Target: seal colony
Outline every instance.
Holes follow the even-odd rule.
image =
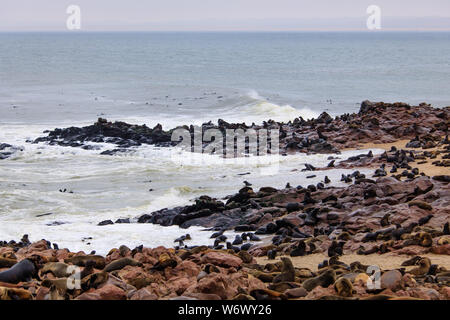
[[[316,185],[292,186],[288,183],[282,190],[266,186],[254,191],[249,183],[235,194],[221,200],[202,195],[191,205],[144,214],[137,219],[137,223],[153,223],[165,226],[176,225],[182,228],[201,226],[213,234],[214,246],[190,246],[189,241],[195,234],[188,234],[174,240],[174,248],[119,247],[113,249],[104,257],[95,253],[71,252],[45,240],[31,243],[25,235],[21,241],[0,242],[0,299],[152,300],[156,299],[245,300],[323,299],[334,300],[388,300],[411,299],[439,300],[450,299],[450,177],[449,173],[450,146],[448,135],[450,108],[437,109],[425,104],[413,107],[403,103],[388,104],[364,101],[358,114],[338,116],[334,119],[325,113],[315,120],[297,119],[290,123],[265,122],[262,126],[280,130],[282,152],[336,153],[345,148],[362,146],[368,142],[391,143],[407,141],[404,145],[387,149],[385,153],[375,157],[371,152],[340,161],[332,156],[327,168],[316,168],[307,164],[303,170],[314,171],[335,168],[350,168],[356,170],[351,174],[342,176],[345,187],[331,186],[328,177]],[[119,148],[104,154],[113,154],[143,143],[164,146],[172,145],[170,134],[158,126],[153,129],[100,119],[93,127],[57,129],[34,141],[76,147],[93,148],[84,142],[115,142]],[[220,120],[217,128],[251,128],[243,124],[230,124]],[[429,175],[419,167],[425,162],[440,174]],[[132,223],[129,219],[100,221],[98,227],[113,223]],[[362,175],[357,168],[374,168],[373,175]],[[223,233],[233,229],[237,234],[234,239],[228,239]],[[396,261],[382,268],[375,261]],[[370,273],[374,266],[378,268],[378,275]],[[202,126],[215,126],[209,123]]]

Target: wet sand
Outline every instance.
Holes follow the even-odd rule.
[[[444,150],[440,147],[437,147],[428,149],[416,148],[406,148],[406,144],[411,140],[399,140],[392,143],[367,143],[361,144],[356,148],[348,148],[343,150],[355,150],[378,149],[382,149],[388,151],[394,146],[398,149],[401,149],[409,151],[421,151],[419,152],[427,151],[431,152]],[[418,164],[421,160],[417,160],[416,162],[412,163],[412,167],[418,168],[420,172],[422,172],[429,176],[444,175],[450,175],[450,168],[446,167],[441,167],[433,165],[432,162],[442,160],[442,152],[434,159],[428,159],[424,160],[428,163]],[[390,174],[388,170],[388,175],[392,176],[394,174]]]
[[[402,267],[401,264],[405,261],[413,257],[414,256],[390,254],[388,253],[383,255],[375,254],[366,255],[348,254],[341,256],[339,260],[347,264],[358,261],[365,265],[377,265],[383,270],[396,269]],[[321,254],[313,254],[305,256],[295,257],[289,257],[292,261],[295,267],[300,268],[307,268],[313,271],[318,271],[318,264],[329,257],[325,254],[319,253]],[[427,257],[431,260],[432,264],[436,264],[447,269],[450,269],[450,256],[431,254],[424,254],[420,257]],[[273,263],[280,260],[279,256],[274,260],[270,260],[266,257],[259,257],[255,258],[258,264],[262,264]],[[403,267],[407,270],[414,268],[413,266],[411,267]]]

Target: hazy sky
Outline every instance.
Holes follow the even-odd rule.
[[[313,30],[362,30],[366,28],[367,6],[374,4],[382,9],[382,29],[429,30],[450,30],[450,0],[289,0],[0,0],[0,31],[13,31],[66,30],[67,9],[68,5],[77,5],[81,8],[82,30],[87,31],[110,30]]]

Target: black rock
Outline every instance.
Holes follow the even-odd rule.
[[[99,223],[98,222],[98,226],[101,226],[110,225],[114,224],[112,220],[105,220],[103,221]]]

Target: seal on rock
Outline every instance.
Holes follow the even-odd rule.
[[[74,272],[68,272],[67,270],[69,266],[67,264],[59,262],[52,262],[45,264],[41,270],[40,271],[41,275],[44,275],[50,272],[51,273],[56,277],[59,278],[64,278],[69,276]]]
[[[17,263],[17,260],[13,259],[6,258],[0,257],[0,268],[9,268],[13,266]]]
[[[122,269],[126,266],[130,265],[133,266],[142,266],[142,263],[130,258],[123,258],[113,261],[107,265],[104,269],[105,272],[109,272]]]
[[[24,259],[7,270],[0,273],[0,282],[12,283],[16,284],[23,281],[30,281],[33,277],[37,275],[37,269],[35,263],[28,259]]]
[[[75,256],[64,260],[66,264],[67,263],[71,263],[78,266],[86,266],[91,261],[95,263],[95,268],[100,269],[104,269],[106,262],[105,258],[103,256],[95,255],[87,255],[85,256]]]

